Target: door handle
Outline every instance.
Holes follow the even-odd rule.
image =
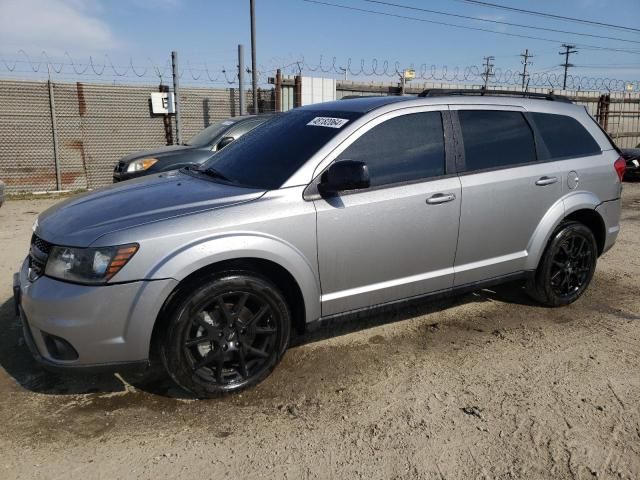
[[[543,176],[536,181],[535,184],[539,186],[544,186],[553,184],[557,182],[559,178],[555,177]]]
[[[439,194],[435,194],[427,199],[426,202],[428,204],[440,204],[452,201],[456,198],[455,194],[451,193],[446,194],[442,193],[437,193]]]

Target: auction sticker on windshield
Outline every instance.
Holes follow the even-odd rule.
[[[331,128],[340,128],[344,125],[350,120],[346,119],[330,117],[316,117],[310,121],[307,125],[314,126],[326,127]]]

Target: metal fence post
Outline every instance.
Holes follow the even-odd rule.
[[[274,110],[277,112],[282,112],[282,99],[281,101],[282,93],[282,74],[280,69],[277,69],[275,81],[275,106]]]
[[[176,51],[172,51],[171,55],[172,61],[172,70],[174,91],[175,109],[176,135],[177,144],[180,145],[182,144],[182,121],[180,112],[179,89],[179,78],[178,59],[178,55]]]
[[[239,44],[238,47],[238,69],[239,91],[239,104],[240,116],[244,115],[245,111],[245,106],[244,75],[244,56],[243,45]]]
[[[47,63],[48,77],[48,89],[52,132],[54,156],[54,160],[56,180],[56,190],[61,190],[62,188],[60,167],[59,158],[58,142],[56,118],[55,101],[52,83],[50,73],[50,65]]]
[[[296,75],[294,79],[294,86],[295,90],[294,97],[294,107],[298,107],[302,106],[302,79],[301,75]]]

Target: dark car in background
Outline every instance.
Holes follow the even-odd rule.
[[[274,114],[262,114],[260,115],[248,115],[229,118],[211,125],[194,136],[182,145],[167,146],[152,150],[137,152],[120,159],[114,168],[113,179],[114,183],[151,174],[177,169],[189,166],[197,166],[209,159],[214,153],[274,116]]]
[[[626,162],[626,168],[624,178],[626,180],[640,180],[640,143],[634,148],[621,149],[622,155]]]

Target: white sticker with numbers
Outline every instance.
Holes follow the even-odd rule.
[[[307,125],[311,126],[315,126],[333,128],[340,128],[344,125],[350,120],[346,119],[336,118],[330,117],[316,117],[307,124]]]

